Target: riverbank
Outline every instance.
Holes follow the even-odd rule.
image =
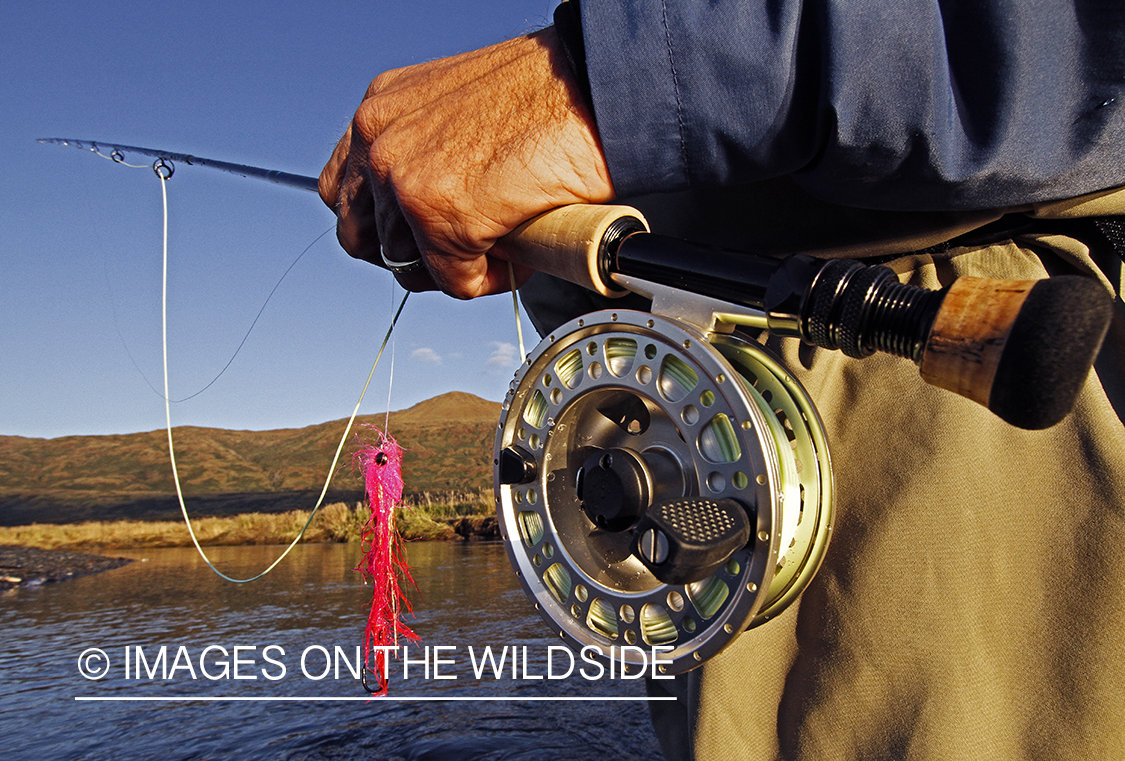
[[[310,511],[296,510],[280,513],[249,513],[225,517],[206,517],[192,520],[192,525],[197,539],[203,546],[229,546],[289,544],[307,524],[302,541],[308,543],[338,543],[359,542],[370,513],[364,504],[333,503],[321,509],[310,523]],[[183,521],[126,521],[88,521],[70,524],[36,524],[0,527],[0,544],[49,550],[104,552],[108,550],[192,546],[191,537]],[[405,540],[445,540],[496,539],[501,536],[490,503],[475,495],[467,501],[419,503],[396,509],[396,524]]]
[[[62,581],[120,567],[133,561],[129,559],[99,556],[90,554],[14,546],[0,546],[0,591],[11,589],[18,586],[36,586],[46,583]]]
[[[88,554],[127,549],[190,547],[193,541],[183,521],[116,520],[0,527],[0,591],[19,586],[32,586],[100,572],[131,562],[127,559]],[[303,544],[358,543],[371,513],[365,504],[333,503],[322,508],[310,523],[310,510],[295,510],[278,513],[248,513],[218,517],[202,517],[191,521],[195,535],[202,546],[282,545],[291,543],[304,528]],[[428,492],[412,498],[410,503],[396,510],[396,525],[406,541],[499,540],[499,527],[492,510],[491,500],[481,492],[451,492],[436,500]]]

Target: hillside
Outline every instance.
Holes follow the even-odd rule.
[[[32,522],[53,523],[124,518],[156,519],[179,513],[169,464],[165,430],[125,435],[77,436],[46,439],[0,436],[0,525],[21,525]],[[320,489],[347,419],[302,428],[255,432],[191,427],[174,428],[177,462],[189,509],[198,514],[228,514],[253,511],[266,512],[310,507]],[[389,428],[405,450],[403,471],[407,492],[488,489],[491,484],[491,453],[500,404],[455,391],[390,414]],[[362,485],[351,469],[348,447],[329,499],[359,500]],[[357,425],[384,425],[385,414],[357,418]]]

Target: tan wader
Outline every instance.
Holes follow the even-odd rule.
[[[1125,759],[1125,352],[1125,305],[1121,301],[1121,262],[1112,252],[1095,262],[1086,246],[1071,237],[1032,234],[994,245],[899,258],[889,265],[911,284],[937,289],[961,274],[1025,280],[1075,272],[1097,278],[1118,295],[1116,320],[1073,413],[1054,428],[1032,432],[1013,428],[973,402],[923,384],[912,363],[883,355],[857,360],[790,341],[771,341],[814,399],[826,426],[836,478],[838,514],[826,560],[802,598],[779,618],[746,633],[718,657],[674,682],[652,682],[650,690],[679,695],[677,703],[652,703],[654,723],[668,759],[912,760]]]
[[[837,518],[824,566],[798,602],[777,619],[744,634],[719,656],[676,680],[650,682],[653,694],[673,693],[679,701],[651,703],[654,725],[668,759],[825,761],[1125,759],[1125,366],[1125,305],[1122,301],[1122,263],[1113,251],[1091,251],[1075,237],[1029,233],[989,246],[952,247],[935,254],[932,246],[997,219],[1002,213],[897,213],[860,211],[818,203],[787,180],[735,191],[633,199],[660,232],[764,254],[804,251],[859,257],[930,248],[931,253],[901,257],[889,263],[907,283],[938,289],[961,274],[1025,280],[1075,272],[1096,278],[1117,295],[1115,322],[1073,413],[1052,429],[1031,432],[1013,428],[973,402],[924,384],[911,362],[883,355],[857,360],[787,340],[770,342],[809,391],[826,425],[836,478]],[[608,306],[579,288],[538,275],[521,293],[541,333],[584,312]],[[1125,214],[1125,192],[1022,211],[1050,218]]]

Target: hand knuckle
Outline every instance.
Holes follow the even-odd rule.
[[[375,141],[385,128],[388,120],[388,116],[380,98],[369,98],[361,103],[352,122],[352,130],[353,136],[357,135],[363,143],[370,144]]]
[[[400,78],[402,69],[393,69],[384,72],[376,76],[369,85],[364,98],[370,98],[377,95],[382,92],[386,92],[392,88],[394,83]]]

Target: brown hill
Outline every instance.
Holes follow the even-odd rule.
[[[47,439],[0,436],[0,525],[21,525],[33,522],[52,523],[123,518],[164,519],[179,512],[169,463],[165,430],[125,435],[76,436]],[[190,427],[174,428],[177,465],[189,508],[200,515],[310,508],[320,490],[347,419],[307,427],[257,432]],[[491,453],[500,404],[455,391],[390,414],[389,429],[405,450],[403,472],[407,492],[489,489],[491,482]],[[351,446],[347,447],[329,500],[359,500],[362,485],[350,467]],[[358,417],[356,436],[363,436],[363,425],[384,426],[385,414]]]

